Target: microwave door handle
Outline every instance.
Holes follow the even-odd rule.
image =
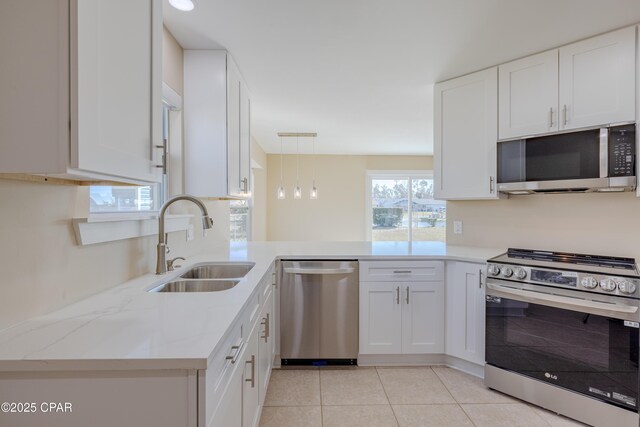
[[[525,290],[513,288],[492,283],[487,283],[486,287],[489,295],[499,297],[509,298],[514,300],[550,306],[558,308],[625,320],[633,320],[637,318],[638,307],[634,306],[585,300],[581,299]]]
[[[609,176],[608,169],[608,161],[609,139],[609,128],[601,128],[599,136],[599,173],[601,178],[605,178]]]

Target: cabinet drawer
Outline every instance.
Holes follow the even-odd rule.
[[[258,319],[260,312],[260,308],[261,306],[260,301],[261,291],[257,291],[251,296],[249,301],[246,307],[243,311],[242,319],[243,329],[243,337],[245,341],[249,333],[252,329]]]
[[[401,282],[422,281],[435,281],[444,279],[444,261],[372,261],[370,262],[360,262],[360,281],[397,281]]]
[[[242,322],[237,322],[232,328],[231,332],[224,341],[220,349],[215,355],[206,371],[206,378],[205,382],[206,386],[205,396],[206,402],[206,413],[211,415],[215,412],[219,403],[220,399],[226,388],[237,365],[243,365],[242,355],[245,343],[242,337]]]

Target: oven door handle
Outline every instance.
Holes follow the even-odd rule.
[[[490,295],[494,296],[514,299],[519,301],[539,304],[564,309],[608,317],[626,320],[632,320],[637,318],[638,307],[634,306],[621,304],[600,302],[550,294],[513,288],[492,283],[487,283],[486,286]]]

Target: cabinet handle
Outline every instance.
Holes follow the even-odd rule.
[[[548,127],[551,128],[553,127],[553,108],[550,108],[549,113],[549,120]]]
[[[248,192],[248,180],[246,177],[241,180],[242,191],[241,189],[241,191],[245,194],[249,193]]]
[[[565,127],[568,123],[568,115],[567,113],[568,111],[566,103],[563,107],[563,123]]]
[[[412,272],[412,270],[394,270],[393,273],[396,274],[411,274]]]
[[[406,304],[408,305],[410,301],[409,297],[410,295],[410,289],[408,285],[406,288]]]
[[[251,378],[249,379],[245,379],[246,382],[250,382],[252,388],[255,388],[255,355],[252,355],[250,361],[246,361],[245,363],[247,364],[251,364]]]
[[[397,286],[396,289],[396,301],[399,306],[400,303],[400,286]]]
[[[232,351],[235,350],[235,351],[232,355],[226,356],[225,360],[231,360],[231,363],[234,364],[236,363],[238,357],[242,351],[242,347],[243,348],[245,343],[243,342],[242,341],[240,345],[235,345],[231,347]]]
[[[479,272],[479,278],[478,285],[479,283],[479,288],[482,288],[482,269],[480,269]]]
[[[493,176],[490,176],[490,193],[493,193],[494,191],[494,180]]]
[[[161,168],[163,174],[167,174],[167,150],[168,140],[165,138],[162,145],[155,145],[155,148],[160,149],[162,149],[162,159],[161,164],[157,165],[153,165],[157,168]]]
[[[267,316],[263,318],[263,320],[260,324],[265,326],[264,333],[264,335],[260,337],[265,340],[266,344],[270,335],[269,333],[270,325],[270,313],[267,313]]]
[[[272,285],[277,287],[277,282],[276,273],[272,273]]]

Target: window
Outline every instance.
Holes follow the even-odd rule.
[[[158,211],[166,198],[166,187],[167,177],[163,174],[162,183],[153,185],[143,186],[105,186],[103,185],[91,186],[89,191],[90,203],[89,210],[90,214],[113,213],[142,213]],[[167,151],[168,153],[169,135],[169,115],[170,107],[166,102],[163,106],[163,139],[167,140]]]
[[[437,241],[444,242],[446,234],[446,202],[433,199],[433,178],[428,172],[414,172],[408,173],[368,172],[368,202],[369,206],[367,219],[369,224],[370,240],[375,241]]]
[[[233,242],[245,242],[249,240],[250,234],[250,225],[251,221],[250,214],[250,204],[248,200],[232,200],[230,203],[230,240]]]

